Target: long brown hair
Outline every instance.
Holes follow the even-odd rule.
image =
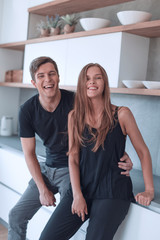
[[[104,146],[104,141],[109,130],[112,128],[113,124],[113,117],[110,98],[110,92],[107,73],[106,72],[102,66],[96,63],[90,63],[85,66],[84,66],[79,75],[78,82],[73,111],[72,111],[70,120],[70,127],[72,134],[72,146],[70,146],[69,153],[77,151],[78,150],[80,145],[84,145],[84,143],[83,132],[86,125],[86,115],[90,120],[93,115],[92,107],[91,102],[87,95],[86,85],[87,77],[87,70],[91,67],[97,66],[101,71],[102,77],[104,81],[104,89],[103,93],[104,107],[102,115],[101,125],[97,128],[96,134],[91,130],[94,130],[90,127],[89,126],[89,130],[93,137],[92,138],[93,142],[95,139],[95,145],[93,149],[92,149],[95,153],[100,146],[100,145]]]

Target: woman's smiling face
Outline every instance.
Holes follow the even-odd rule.
[[[90,98],[97,98],[102,97],[104,89],[104,82],[100,68],[97,66],[93,66],[88,68],[86,76],[87,78],[86,87],[87,85],[87,96]]]

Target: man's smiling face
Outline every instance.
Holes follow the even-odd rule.
[[[46,97],[54,97],[59,89],[58,85],[59,83],[59,77],[57,72],[55,69],[54,65],[51,63],[46,63],[42,65],[41,65],[35,74],[35,81],[32,80],[32,84],[36,87],[39,93],[39,95]]]

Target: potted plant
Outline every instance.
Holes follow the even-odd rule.
[[[61,17],[61,18],[65,25],[64,26],[63,31],[65,34],[69,33],[74,32],[75,28],[75,26],[77,23],[79,19],[75,14],[68,14],[66,15]]]
[[[50,32],[50,29],[48,24],[48,20],[46,18],[46,21],[40,20],[40,22],[36,25],[37,29],[40,33],[40,37],[44,37],[49,36]]]
[[[47,19],[48,25],[50,29],[50,35],[53,36],[51,35],[56,35],[60,34],[60,24],[61,26],[60,18],[58,14],[57,13],[55,17],[51,16],[50,19],[47,15]]]

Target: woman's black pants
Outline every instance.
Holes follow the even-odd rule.
[[[85,222],[89,217],[89,224],[87,230],[86,236],[86,240],[112,240],[119,226],[124,219],[128,211],[131,202],[117,199],[95,199],[87,201],[88,211],[88,215],[86,215]],[[72,214],[71,209],[73,199],[71,194],[67,194],[61,201],[53,213],[50,219],[44,229],[41,235],[40,240],[68,240],[74,235],[84,222],[82,222],[81,218],[76,214]]]

